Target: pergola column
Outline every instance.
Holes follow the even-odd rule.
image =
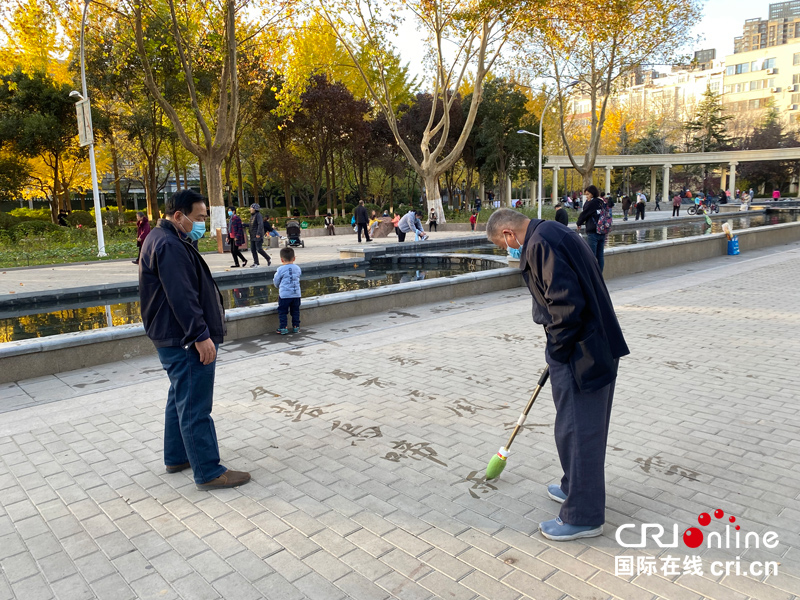
[[[558,177],[559,167],[555,166],[553,169],[552,192],[552,201],[554,205],[557,202],[559,197],[558,194]]]
[[[735,198],[736,190],[736,167],[739,163],[736,161],[731,161],[729,164],[729,189],[731,193],[731,199]]]
[[[506,184],[506,190],[507,206],[512,208],[513,204],[512,194],[513,196],[512,187],[512,182],[510,176],[508,176]]]
[[[611,179],[612,167],[606,165],[605,170],[605,195],[609,195],[611,191]]]
[[[651,165],[650,170],[651,174],[650,191],[650,200],[655,202],[655,198],[657,191],[657,167]]]
[[[662,200],[666,202],[670,200],[669,196],[670,190],[670,170],[672,165],[668,164],[663,166],[662,196]]]

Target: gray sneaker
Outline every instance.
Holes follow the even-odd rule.
[[[567,498],[566,494],[564,494],[559,485],[555,484],[549,484],[547,487],[547,495],[553,500],[560,503],[564,503]]]

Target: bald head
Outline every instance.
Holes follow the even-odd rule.
[[[511,234],[513,233],[520,241],[524,239],[530,219],[520,212],[506,208],[502,208],[495,211],[490,217],[487,223],[486,230],[488,240],[501,248],[506,248],[508,244],[503,233]]]

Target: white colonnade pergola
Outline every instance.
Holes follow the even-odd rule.
[[[796,148],[784,148],[696,153],[625,155],[598,155],[595,162],[595,169],[605,169],[605,193],[611,193],[611,174],[614,169],[642,166],[649,166],[651,171],[650,194],[652,198],[656,195],[658,170],[662,169],[662,197],[666,202],[670,189],[670,175],[673,165],[699,165],[714,164],[727,165],[727,187],[724,183],[726,176],[723,171],[723,185],[733,195],[736,190],[736,166],[743,162],[800,160],[800,147]],[[544,166],[553,170],[552,198],[554,202],[558,200],[558,188],[559,170],[573,167],[568,156],[564,155],[549,155]],[[581,163],[584,156],[575,156],[576,162]]]

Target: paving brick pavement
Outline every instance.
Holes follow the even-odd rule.
[[[609,439],[607,520],[603,537],[561,544],[547,541],[537,533],[538,522],[556,515],[559,507],[544,495],[544,485],[561,477],[552,437],[553,406],[545,394],[536,405],[500,480],[486,483],[481,476],[487,461],[507,436],[543,365],[543,333],[531,322],[528,292],[518,289],[325,324],[296,335],[239,341],[221,346],[214,412],[224,464],[253,472],[253,482],[236,490],[197,492],[188,473],[165,475],[162,462],[163,405],[168,383],[155,358],[149,357],[0,386],[0,600],[170,598],[322,598],[652,599],[786,599],[800,597],[800,407],[796,390],[800,340],[800,243],[611,281],[610,287],[633,354],[622,360]],[[775,548],[658,548],[652,540],[643,548],[621,548],[614,535],[621,524],[661,523],[670,542],[674,523],[683,531],[716,508],[736,517],[742,533],[776,531],[780,541]],[[756,560],[780,563],[778,576],[741,576]],[[694,555],[699,556],[702,575],[678,569]],[[732,561],[732,572],[711,572],[713,561]],[[624,531],[622,541],[635,542],[639,536]],[[630,558],[633,570],[614,574]],[[723,531],[716,520],[705,532]]]

